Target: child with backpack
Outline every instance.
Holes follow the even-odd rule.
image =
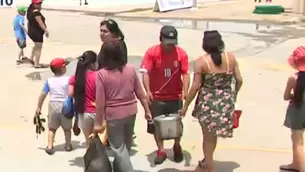
[[[70,151],[73,149],[71,143],[71,139],[72,119],[68,118],[63,114],[63,110],[64,104],[68,96],[68,87],[69,77],[64,75],[66,71],[66,63],[64,59],[60,58],[56,58],[51,61],[50,66],[51,71],[55,74],[53,77],[48,78],[44,85],[43,89],[38,99],[38,103],[35,115],[37,116],[41,115],[41,109],[45,99],[48,94],[50,95],[49,105],[48,118],[48,129],[49,127],[48,136],[48,144],[45,150],[47,154],[51,155],[55,154],[53,146],[56,131],[60,127],[62,127],[64,131],[66,144],[65,145],[65,150]]]

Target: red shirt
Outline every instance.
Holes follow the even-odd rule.
[[[85,113],[96,113],[96,108],[93,104],[96,100],[96,80],[97,72],[89,70],[86,73],[86,77],[85,94]],[[75,86],[75,77],[76,76],[72,75],[69,81],[69,85]]]
[[[154,100],[178,100],[182,98],[182,89],[183,85],[181,75],[188,73],[189,66],[188,61],[188,57],[185,51],[181,48],[177,46],[170,52],[166,52],[162,51],[161,44],[158,44],[148,49],[144,57],[140,68],[140,72],[148,72],[150,84],[150,91],[152,92]]]

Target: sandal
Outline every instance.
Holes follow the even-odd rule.
[[[73,148],[71,144],[67,145],[66,144],[65,149],[68,153],[69,152],[73,150]]]
[[[35,69],[46,68],[49,66],[45,65],[40,64],[36,66],[34,66]]]
[[[19,65],[24,61],[21,60],[16,60],[16,64]]]
[[[26,57],[23,57],[22,60],[23,61],[31,64],[34,65],[34,61],[33,60]]]
[[[198,161],[198,166],[201,168],[205,168],[205,163],[204,165],[205,158],[204,158],[200,161]]]
[[[282,165],[278,168],[280,168],[280,170],[287,171],[298,172],[301,170],[296,169],[291,166],[291,164],[287,165]]]
[[[49,155],[53,155],[55,152],[53,148],[50,148],[46,147],[45,152]]]

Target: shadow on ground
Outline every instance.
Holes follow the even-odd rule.
[[[237,168],[241,166],[238,163],[230,161],[214,161],[215,169],[216,172],[232,172]],[[168,168],[157,171],[159,172],[203,172],[203,169],[202,169],[198,167],[194,167],[194,170],[181,170],[173,168]]]
[[[70,166],[75,166],[84,168],[84,161],[83,156],[79,157],[75,157],[74,159],[70,160],[69,159]],[[106,150],[108,156],[110,160],[111,161],[112,161],[114,156],[113,152],[109,149]],[[130,156],[134,156],[138,151],[134,149],[131,149]],[[141,172],[140,170],[139,172]]]
[[[189,167],[191,165],[190,163],[192,158],[190,153],[188,151],[184,150],[183,149],[184,161],[185,164],[184,165],[185,167]],[[156,167],[156,163],[155,165],[154,160],[157,155],[157,151],[153,151],[155,152],[151,152],[150,154],[146,155],[147,157],[148,162],[150,163],[150,167]],[[173,151],[171,149],[167,149],[166,152],[167,152],[167,156],[168,160],[173,161],[174,163],[174,158]]]
[[[71,141],[71,142],[73,149],[72,151],[76,149],[79,149],[86,148],[86,147],[85,143],[82,143],[78,141]],[[54,147],[55,153],[58,152],[63,152],[67,151],[65,149],[65,143],[57,145],[55,143]],[[38,149],[45,151],[45,147],[41,148],[43,147],[39,147]]]

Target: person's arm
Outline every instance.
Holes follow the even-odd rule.
[[[103,82],[103,80],[101,72],[98,72],[96,80],[96,117],[94,127],[94,131],[97,132],[103,132],[104,128],[105,130],[103,123],[104,125],[105,115],[105,106],[106,108],[105,99],[105,90]]]
[[[144,91],[142,86],[136,73],[136,71],[134,71],[135,84],[134,87],[135,87],[134,89],[136,97],[140,100],[142,106],[143,106],[145,113],[145,114],[150,113],[149,105],[147,99],[147,98]]]
[[[47,28],[43,21],[42,22],[42,17],[41,13],[37,10],[35,10],[34,9],[33,14],[35,18],[35,19],[41,28],[44,32],[48,32],[47,29]]]
[[[19,25],[21,26],[25,33],[27,33],[27,29],[25,27],[25,23],[24,19],[25,21],[24,17],[20,20]]]
[[[287,81],[286,86],[284,93],[284,100],[287,100],[285,101],[290,100],[294,98],[293,88],[294,89],[296,82],[296,77],[294,76],[290,76]]]
[[[148,73],[153,69],[153,58],[148,51],[145,54],[144,59],[143,57],[142,63],[140,69],[141,74],[142,72],[142,80],[146,93],[148,97],[148,101],[152,101],[152,94],[150,88],[150,81]]]
[[[68,96],[71,97],[75,96],[74,95],[74,89],[75,81],[75,77],[76,76],[72,75],[69,80],[68,92]]]
[[[237,100],[237,95],[243,83],[243,79],[241,75],[238,63],[236,59],[235,60],[235,66],[233,72],[234,78],[236,82],[235,83],[235,97]]]
[[[184,53],[184,55],[180,58],[182,58],[181,61],[181,68],[182,76],[183,88],[183,92],[182,96],[183,95],[182,99],[186,99],[186,95],[188,92],[190,84],[189,66],[188,57],[186,53]]]
[[[50,90],[49,85],[47,80],[44,85],[43,89],[39,96],[37,105],[36,114],[36,115],[40,115],[42,106],[46,97]]]
[[[203,72],[201,66],[202,61],[201,58],[198,58],[195,63],[194,72],[194,76],[193,80],[192,85],[186,97],[186,101],[185,101],[184,105],[186,108],[186,110],[196,95],[198,91],[199,90],[202,83],[202,76]]]

